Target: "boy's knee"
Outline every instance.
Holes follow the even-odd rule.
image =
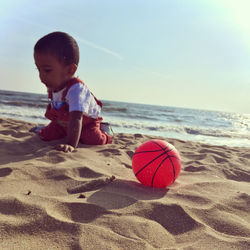
[[[80,142],[84,144],[91,145],[102,145],[112,143],[112,141],[113,137],[107,134],[102,132],[103,131],[98,131],[98,133],[93,134],[89,133],[88,134],[86,130],[86,134],[82,136],[81,137]]]

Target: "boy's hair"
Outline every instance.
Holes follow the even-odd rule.
[[[59,32],[54,32],[50,33],[38,40],[34,47],[34,52],[37,53],[47,53],[56,57],[59,61],[65,65],[75,64],[78,65],[79,61],[79,48],[75,39],[66,33],[57,31]]]

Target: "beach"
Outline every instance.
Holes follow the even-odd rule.
[[[232,147],[213,145],[198,142],[140,134],[116,133],[113,144],[101,146],[89,146],[80,144],[76,151],[72,153],[59,152],[53,149],[54,145],[59,142],[43,142],[33,133],[29,131],[35,124],[27,122],[5,118],[0,118],[0,233],[1,237],[0,249],[147,249],[250,249],[250,185],[250,153],[248,147]],[[144,142],[154,138],[163,139],[174,145],[180,154],[182,166],[181,172],[175,183],[164,189],[145,187],[139,183],[133,173],[131,165],[131,159],[136,148]]]

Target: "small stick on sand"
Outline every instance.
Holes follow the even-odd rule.
[[[68,188],[67,191],[67,192],[71,194],[85,192],[95,190],[100,188],[112,182],[115,178],[115,176],[110,176],[112,177],[102,178],[101,178],[87,182],[76,187],[72,188]]]

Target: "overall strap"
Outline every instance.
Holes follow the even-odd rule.
[[[48,94],[48,98],[51,99],[52,99],[52,91],[51,90],[47,90]]]
[[[86,85],[83,81],[78,78],[73,78],[68,82],[67,86],[62,95],[62,100],[65,100],[67,93],[72,86],[77,83],[80,83],[86,86]],[[97,104],[101,107],[102,107],[102,102],[97,99],[93,94],[94,93],[90,92],[94,98]]]
[[[72,78],[67,84],[67,86],[65,90],[63,92],[62,96],[62,100],[65,100],[68,90],[75,84],[78,83],[80,83],[86,86],[86,85],[83,81],[78,78]],[[93,94],[92,91],[91,93],[95,100],[97,104],[101,107],[103,106],[102,102],[97,99]],[[48,90],[48,98],[51,99],[52,99],[52,91],[50,90]]]
[[[71,86],[77,83],[81,83],[84,84],[80,79],[76,78],[71,78],[73,79],[70,79],[66,85],[67,86],[65,90],[63,91],[62,96],[62,100],[65,101],[65,96],[66,98],[67,93]],[[52,91],[50,90],[48,90],[48,98],[51,99],[52,99],[53,95],[52,97]]]

